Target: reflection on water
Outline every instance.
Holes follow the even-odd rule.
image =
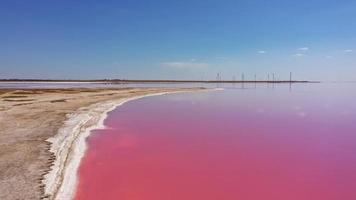
[[[215,200],[219,199],[228,200],[274,200],[278,199],[297,200],[305,199],[324,200],[356,199],[356,123],[355,84],[300,84],[292,85],[292,91],[289,84],[281,85],[235,85],[225,86],[225,91],[178,94],[146,98],[130,102],[110,113],[105,123],[110,128],[103,130],[96,130],[88,140],[89,147],[79,169],[79,183],[76,194],[76,199],[167,200]]]

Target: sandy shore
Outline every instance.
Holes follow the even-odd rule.
[[[76,169],[85,150],[85,139],[89,134],[90,130],[101,126],[107,112],[113,109],[118,105],[132,99],[154,94],[183,91],[192,91],[198,89],[146,89],[48,89],[0,90],[0,199],[67,199],[72,196],[76,181]]]

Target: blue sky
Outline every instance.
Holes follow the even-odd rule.
[[[0,78],[78,78],[83,79],[104,78],[159,79],[215,79],[216,73],[221,72],[223,79],[230,79],[234,76],[240,77],[242,73],[251,78],[256,74],[259,79],[265,78],[267,73],[276,73],[280,79],[287,78],[291,70],[297,79],[319,80],[356,80],[356,1],[341,0],[337,1],[307,0],[292,1],[280,0],[272,0],[268,1],[258,0],[241,1],[237,0],[182,0],[178,1],[162,0],[140,1],[136,0],[118,1],[67,0],[59,1],[38,0],[34,1],[22,0],[1,0],[0,5]]]

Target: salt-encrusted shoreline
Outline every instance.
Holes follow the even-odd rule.
[[[134,97],[108,101],[95,104],[85,108],[81,108],[72,114],[68,115],[63,127],[59,130],[57,135],[47,140],[51,145],[50,152],[54,153],[55,159],[49,173],[44,176],[43,183],[45,186],[44,190],[45,194],[45,199],[72,199],[75,191],[77,180],[77,170],[80,164],[81,159],[85,153],[86,148],[86,144],[85,140],[93,129],[97,129],[104,128],[104,121],[107,116],[107,113],[113,110],[117,107],[129,101],[149,96],[161,95],[171,93],[177,93],[177,91],[173,92],[164,92],[138,96]]]

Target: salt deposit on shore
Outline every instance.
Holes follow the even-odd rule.
[[[79,109],[78,111],[66,117],[68,118],[64,125],[59,131],[57,135],[47,140],[52,143],[50,151],[54,154],[56,158],[50,171],[44,178],[43,182],[45,186],[45,196],[49,199],[69,199],[73,198],[77,181],[77,170],[80,164],[81,159],[85,153],[86,147],[86,139],[92,130],[104,128],[104,121],[107,116],[107,113],[126,102],[144,97],[150,96],[161,95],[169,93],[177,93],[175,92],[164,92],[160,93],[157,93],[121,99],[115,101],[113,100],[101,103],[98,103],[88,107]]]

